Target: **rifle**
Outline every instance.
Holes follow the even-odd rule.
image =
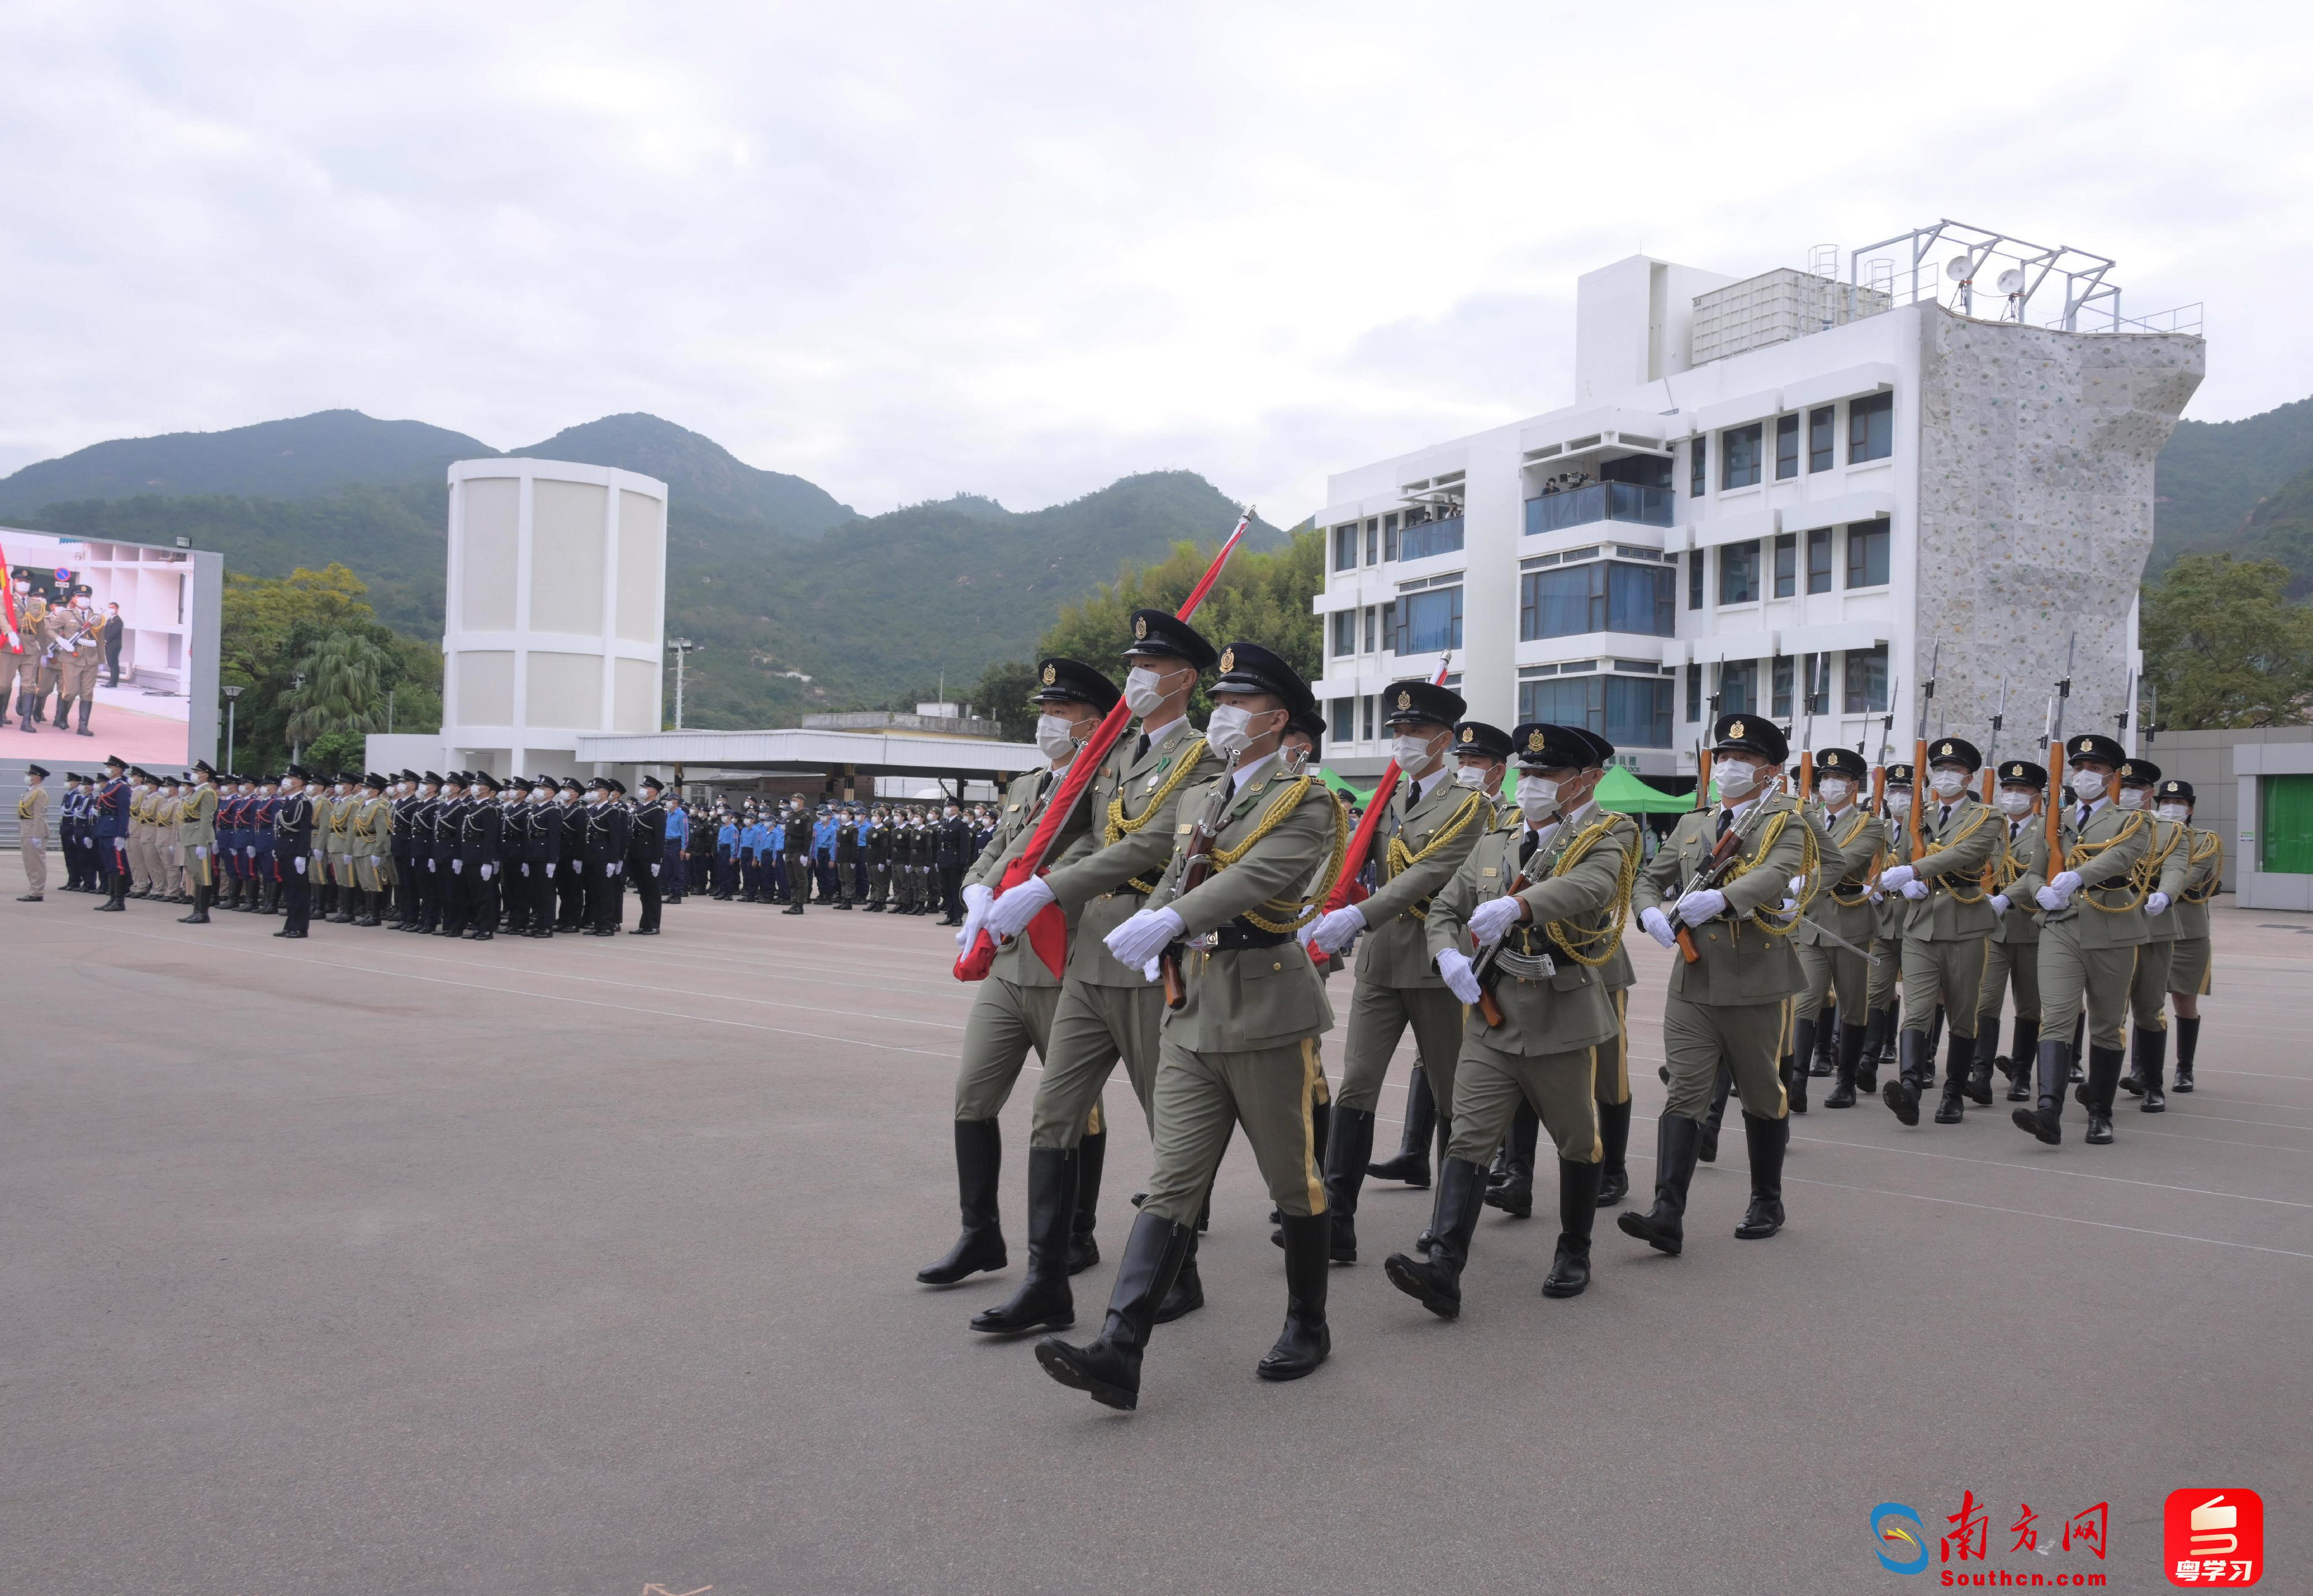
[[[1007,863],[995,890],[998,895],[1040,873],[1053,845],[1132,716],[1121,697],[1078,751],[1026,844]],[[1057,904],[1047,904],[1031,922],[1026,933],[1033,947],[1056,977],[1061,974],[1066,957],[1065,917]],[[1249,506],[1177,613],[1177,619],[1188,620],[1216,584],[1228,558],[1243,538],[1256,509]],[[952,972],[962,982],[985,979],[997,952],[992,936],[984,930],[956,960]]]
[[[1678,895],[1679,900],[1696,891],[1716,888],[1738,860],[1745,838],[1738,827],[1730,824]],[[1674,935],[1686,964],[1699,962],[1701,956],[1692,939],[1691,928],[1681,924]]]
[[[1209,878],[1213,867],[1211,855],[1227,808],[1236,795],[1234,775],[1240,755],[1231,754],[1204,810],[1192,829],[1176,896],[1185,895]],[[1177,1010],[1186,1004],[1186,990],[1177,951],[1184,945],[1175,941],[1159,952],[1158,964],[1167,1009]]]
[[[1473,972],[1481,987],[1479,1008],[1487,1026],[1493,1027],[1503,1024],[1505,1017],[1492,990],[1498,979],[1496,970],[1499,956],[1508,937],[1507,930],[1502,938],[1479,952]],[[1514,897],[1532,885],[1525,870],[1521,869],[1508,886],[1505,895]]]
[[[1913,780],[1913,786],[1908,828],[1911,861],[1917,862],[1922,852],[1922,807],[1927,781],[1927,719],[1935,697],[1940,650],[1939,640],[1931,653],[1930,674],[1924,684],[1917,719]]]
[[[1365,863],[1402,773],[1394,758],[1386,765],[1356,830],[1345,849],[1342,865],[1321,913],[1330,913],[1346,906]],[[1451,651],[1444,657],[1433,684],[1442,686],[1450,671]],[[1322,965],[1324,957],[1313,945],[1306,948],[1312,962]]]
[[[2048,750],[2049,789],[2045,819],[2050,877],[2062,869],[2063,852],[2061,841],[2062,800],[2058,795],[2062,789],[2064,751],[2063,722],[2072,687],[2072,668],[2077,632],[2069,639],[2065,675],[2059,681],[2050,723],[2051,738]]]
[[[1988,806],[1995,801],[1997,780],[1997,748],[1999,737],[2003,727],[2006,685],[2003,676],[1999,701],[1991,721],[1991,736],[1985,751],[1983,788],[1983,799]]]

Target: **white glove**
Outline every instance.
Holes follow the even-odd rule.
[[[1161,974],[1158,957],[1153,956],[1142,966],[1142,973],[1146,980],[1153,983],[1159,980]]]
[[[652,877],[655,879],[659,877],[661,866],[654,862],[649,868]]]
[[[996,895],[990,887],[981,883],[974,883],[963,886],[962,896],[968,912],[976,910],[984,916],[988,904],[993,901]]]
[[[1184,921],[1176,911],[1169,907],[1155,910],[1142,909],[1106,937],[1105,945],[1119,962],[1130,966],[1142,966],[1184,933]]]
[[[1295,933],[1296,941],[1306,950],[1309,949],[1314,939],[1315,931],[1315,921],[1312,921],[1298,928]]]
[[[2061,911],[2069,901],[2069,894],[2057,891],[2054,886],[2045,886],[2036,890],[2036,898],[2042,910],[2048,912]]]
[[[2166,893],[2156,890],[2148,895],[2143,907],[2148,915],[2158,916],[2165,913],[2173,901]]]
[[[2051,880],[2050,886],[2067,898],[2082,886],[2082,878],[2078,872],[2067,869],[2062,872]]]
[[[430,857],[427,861],[427,867],[429,873],[437,873],[437,861]]]
[[[555,862],[550,861],[544,865],[546,877],[550,879],[554,877],[557,867]]]
[[[1016,938],[1044,907],[1055,902],[1055,895],[1042,877],[1030,877],[989,901],[982,897],[986,911],[983,921],[991,934],[1000,939]]]
[[[1927,883],[1913,878],[1904,883],[1900,890],[1905,898],[1914,902],[1925,899],[1929,895],[1930,890]]]
[[[1878,884],[1883,890],[1899,890],[1917,879],[1916,871],[1910,865],[1896,865],[1888,868],[1882,872]]]
[[[1805,894],[1807,879],[1805,874],[1790,877],[1788,885],[1790,893],[1794,899]]]
[[[1482,997],[1482,990],[1470,960],[1456,949],[1449,948],[1438,955],[1437,968],[1447,987],[1464,1004],[1476,1004]]]
[[[479,868],[479,873],[480,879],[487,881],[492,878],[494,868],[489,862],[484,862]]]
[[[1997,917],[2003,917],[2012,905],[2007,895],[1992,895],[1988,900]]]
[[[1698,926],[1714,918],[1725,910],[1727,904],[1725,894],[1716,889],[1702,889],[1686,895],[1678,901],[1675,911],[1688,926]]]
[[[453,874],[462,874],[462,858],[454,858],[450,861]]]
[[[1350,945],[1357,936],[1369,927],[1360,909],[1353,904],[1323,915],[1315,923],[1314,944],[1320,952],[1329,955],[1337,953]]]
[[[254,846],[250,846],[244,850],[245,855],[250,858],[253,859],[258,851]]]
[[[297,856],[295,860],[295,868],[297,873],[302,876],[306,872],[307,861],[305,856]]]
[[[207,846],[197,845],[194,850],[194,855],[197,860],[206,860],[209,854]],[[2165,898],[2161,907],[2166,908]],[[2155,893],[2155,896],[2163,895]]]
[[[1676,945],[1675,934],[1667,919],[1659,907],[1649,907],[1641,912],[1640,918],[1641,928],[1663,948],[1669,948]]]
[[[1482,903],[1471,913],[1467,922],[1469,930],[1481,947],[1499,941],[1509,928],[1519,921],[1523,908],[1521,901],[1515,896],[1506,895]],[[1464,1002],[1475,1002],[1475,997],[1464,997]]]

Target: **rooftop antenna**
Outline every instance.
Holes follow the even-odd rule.
[[[2025,273],[2020,269],[2011,268],[2001,272],[1996,280],[1998,290],[2006,297],[2002,319],[2014,321],[2019,323],[2023,321],[2023,295],[2026,280]]]
[[[1958,285],[1957,306],[1962,315],[1972,315],[1973,275],[1974,269],[1972,254],[1964,253],[1951,258],[1946,268],[1946,276]]]

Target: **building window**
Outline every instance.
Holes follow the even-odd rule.
[[[1334,612],[1332,618],[1332,655],[1336,657],[1350,656],[1356,652],[1357,613],[1353,610]]]
[[[1358,541],[1359,528],[1354,523],[1334,528],[1334,555],[1333,569],[1338,571],[1356,569],[1358,562]]]
[[[1719,709],[1724,714],[1759,712],[1757,660],[1724,662],[1719,666],[1718,680]]]
[[[1396,601],[1389,600],[1383,603],[1379,607],[1379,645],[1385,651],[1394,647],[1397,607]]]
[[[1793,715],[1793,701],[1795,687],[1795,661],[1791,657],[1779,656],[1772,661],[1772,701],[1771,712],[1772,716],[1788,719]]]
[[[1520,682],[1518,696],[1518,719],[1579,727],[1598,733],[1619,746],[1663,748],[1672,745],[1673,684],[1667,679],[1590,675]]]
[[[1371,565],[1378,563],[1379,547],[1379,520],[1368,519],[1365,525],[1365,564]]]
[[[1702,717],[1703,677],[1702,666],[1698,663],[1687,665],[1685,674],[1685,719],[1689,722],[1700,722]]]
[[[1782,533],[1774,539],[1773,596],[1780,598],[1792,597],[1796,595],[1797,537],[1795,533]]]
[[[1808,469],[1811,473],[1830,470],[1834,463],[1834,441],[1836,410],[1835,405],[1816,408],[1808,414]]]
[[[1849,461],[1852,463],[1887,458],[1892,453],[1892,393],[1883,392],[1850,402]]]
[[[1394,652],[1399,655],[1425,654],[1461,648],[1463,642],[1463,590],[1459,586],[1407,595],[1396,602],[1399,621]]]
[[[1606,631],[1670,637],[1675,634],[1674,574],[1668,570],[1610,561],[1593,561],[1583,565],[1527,572],[1521,580],[1520,638],[1524,640]]]
[[[1843,710],[1847,713],[1884,712],[1888,709],[1888,648],[1885,643],[1869,650],[1848,650],[1844,657]]]
[[[1780,417],[1777,426],[1775,477],[1779,481],[1795,478],[1799,475],[1799,418],[1796,414]]]
[[[1376,635],[1377,611],[1375,606],[1367,606],[1363,612],[1364,622],[1363,651],[1368,653],[1375,652],[1378,646]]]
[[[1823,528],[1807,532],[1807,590],[1809,594],[1829,593],[1833,588],[1834,544],[1832,529]]]
[[[1705,578],[1705,551],[1698,548],[1687,555],[1688,575],[1688,607],[1692,612],[1704,609],[1706,586]]]
[[[1722,489],[1733,489],[1757,485],[1761,480],[1762,452],[1763,445],[1763,424],[1753,424],[1747,427],[1728,429],[1722,433]]]
[[[1354,698],[1346,697],[1332,700],[1329,732],[1338,741],[1354,741],[1356,729],[1355,717],[1356,701]]]
[[[1760,546],[1755,541],[1725,545],[1719,550],[1719,604],[1723,605],[1754,603],[1760,599]]]
[[[1849,589],[1886,585],[1890,578],[1890,522],[1885,518],[1848,527],[1847,572],[1846,585]]]
[[[1385,561],[1394,561],[1399,559],[1399,535],[1400,517],[1396,515],[1391,515],[1384,519],[1383,545],[1383,557]],[[1407,520],[1410,525],[1412,517],[1408,516]]]
[[[1690,497],[1703,497],[1707,488],[1707,440],[1699,435],[1690,444]]]
[[[1376,698],[1372,695],[1367,695],[1361,699],[1361,713],[1360,719],[1362,733],[1360,740],[1369,742],[1375,739],[1376,732]]]

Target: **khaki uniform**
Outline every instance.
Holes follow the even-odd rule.
[[[1805,983],[1788,929],[1791,921],[1778,911],[1792,877],[1806,873],[1812,833],[1790,798],[1777,795],[1755,800],[1735,813],[1746,841],[1737,871],[1720,888],[1728,899],[1728,912],[1688,933],[1700,957],[1693,965],[1675,957],[1666,1001],[1664,1032],[1670,1078],[1665,1113],[1705,1121],[1721,1063],[1729,1069],[1747,1115],[1780,1121],[1789,1110],[1778,1065],[1789,1042],[1794,996]],[[1720,810],[1690,811],[1640,876],[1633,902],[1674,913],[1675,895],[1709,856],[1718,838]]]
[[[204,888],[215,885],[215,857],[216,842],[215,822],[218,798],[215,786],[205,784],[197,788],[189,798],[180,801],[178,829],[179,853],[189,885]]]
[[[20,611],[16,648],[10,648],[5,634],[0,634],[0,720],[13,721],[19,709],[19,697],[27,697],[38,689],[41,656],[48,645],[48,612],[44,601],[31,597]],[[7,580],[6,571],[0,571],[0,581]]]
[[[392,803],[383,796],[363,796],[356,804],[350,828],[350,860],[357,889],[368,893],[382,892],[387,884],[387,848],[393,820]]]
[[[2063,869],[2078,873],[2083,883],[2062,909],[2042,914],[2039,965],[2044,1039],[2065,1039],[2085,1007],[2090,1046],[2121,1051],[2128,996],[2137,953],[2146,936],[2137,871],[2153,846],[2153,818],[2103,801],[2097,806],[2083,829],[2077,829],[2080,805],[2066,803],[2062,833]]]
[[[2188,827],[2186,884],[2169,913],[2176,921],[2176,941],[2168,979],[2170,992],[2204,995],[2213,990],[2209,903],[2221,886],[2223,865],[2222,841],[2214,831]]]
[[[60,622],[55,633],[58,687],[61,692],[56,725],[63,730],[65,700],[92,701],[101,665],[102,622],[94,612],[67,609],[60,613]]]
[[[44,894],[47,874],[46,851],[49,793],[44,785],[29,785],[16,805],[20,835],[20,855],[27,884],[27,894],[35,896]]]
[[[1860,1027],[1865,1023],[1873,965],[1865,957],[1836,946],[1819,933],[1825,928],[1858,948],[1869,949],[1877,931],[1877,911],[1868,894],[1886,842],[1882,823],[1865,809],[1852,805],[1835,816],[1824,816],[1819,839],[1822,859],[1815,893],[1791,938],[1805,983],[1795,1005],[1795,1018],[1812,1020],[1819,1015],[1826,999],[1834,999],[1842,1025]]]
[[[2139,947],[2130,987],[2130,1004],[2135,1027],[2143,1032],[2167,1029],[2166,996],[2173,988],[2171,966],[2180,923],[2173,904],[2184,894],[2191,876],[2190,829],[2182,823],[2154,818],[2154,836],[2141,872],[2148,889],[2168,893],[2171,906],[2159,915],[2142,914],[2147,938]]]
[[[2007,897],[2010,905],[1986,940],[1984,974],[1976,1005],[1980,1037],[1986,1028],[1997,1031],[2008,992],[2013,989],[2017,1018],[2036,1027],[2041,1018],[2041,994],[2038,976],[2039,913],[2036,893],[2047,884],[2045,824],[2042,816],[2029,815],[2015,820],[2001,817],[2001,842],[1993,858],[1991,882],[1997,895]]]
[[[1051,1021],[1049,1047],[1034,1101],[1031,1144],[1042,1147],[1077,1146],[1114,1066],[1121,1061],[1145,1115],[1152,1116],[1165,1003],[1162,988],[1115,960],[1104,939],[1142,906],[1174,851],[1182,792],[1218,777],[1224,765],[1184,719],[1144,750],[1138,736],[1122,737],[1104,763],[1084,800],[1096,845],[1046,874],[1059,906],[1074,918],[1066,973]]]
[[[1897,833],[1891,844],[1895,858],[1910,866],[1930,890],[1924,899],[1902,898],[1904,913],[1902,937],[1904,1029],[1929,1032],[1938,1003],[1942,1003],[1954,1040],[1974,1036],[1976,1004],[1982,990],[1985,939],[1999,922],[1985,886],[1985,870],[2001,845],[2001,816],[1965,792],[1947,805],[1930,794],[1914,795],[1921,806],[1918,851],[1914,853],[1909,826]]]
[[[340,887],[350,887],[355,884],[352,862],[354,851],[353,823],[359,799],[350,795],[326,800],[326,851],[329,881]],[[347,906],[340,901],[338,913],[347,913]],[[317,833],[322,816],[317,813]],[[324,807],[317,802],[317,811]]]
[[[156,800],[153,811],[153,845],[159,859],[163,882],[170,894],[186,894],[184,866],[187,856],[182,843],[180,824],[185,805],[183,796],[163,796]]]

